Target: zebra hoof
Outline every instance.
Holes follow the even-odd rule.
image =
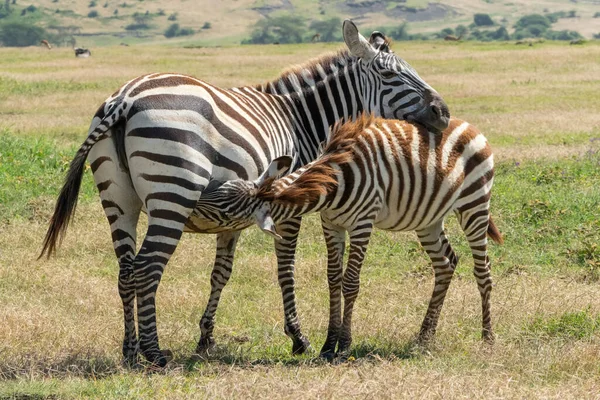
[[[150,353],[144,353],[144,355],[147,360],[151,365],[150,370],[158,371],[166,367],[167,363],[173,359],[173,353],[169,350],[163,350],[159,351],[154,351]]]
[[[293,342],[292,353],[294,355],[300,355],[305,353],[306,351],[311,349],[311,347],[310,343],[306,337],[302,336],[300,338],[296,339],[295,338]]]
[[[216,345],[215,341],[213,337],[209,337],[207,338],[201,337],[196,348],[195,353],[199,355],[204,355],[208,353],[208,352],[216,347]]]
[[[496,338],[494,333],[490,330],[484,329],[482,332],[482,339],[484,342],[485,343],[489,345],[493,345],[495,341]]]

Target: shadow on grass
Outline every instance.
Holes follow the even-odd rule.
[[[170,361],[165,369],[158,371],[146,362],[142,362],[133,367],[126,367],[121,364],[120,359],[92,353],[79,353],[67,354],[60,359],[51,359],[42,355],[23,355],[18,358],[0,361],[0,382],[25,378],[53,378],[76,377],[84,379],[101,379],[120,374],[135,373],[171,373],[177,371],[187,373],[192,373],[203,370],[209,372],[218,370],[224,367],[250,368],[258,366],[316,367],[333,363],[343,363],[348,360],[370,362],[378,362],[384,360],[404,360],[418,357],[423,353],[423,349],[412,342],[400,343],[376,343],[365,341],[352,346],[350,353],[330,361],[321,358],[317,350],[313,349],[306,354],[299,356],[293,356],[290,351],[283,355],[279,349],[265,347],[262,356],[255,351],[248,351],[227,344],[220,346],[201,356],[189,353],[186,349],[175,349],[175,359]]]
[[[343,363],[349,360],[357,361],[376,362],[384,360],[406,360],[416,358],[427,352],[426,348],[419,346],[413,341],[402,343],[381,343],[361,342],[352,346],[349,354],[329,360],[320,357],[318,350],[313,349],[306,354],[299,356],[275,354],[270,357],[256,357],[256,353],[246,353],[232,350],[228,345],[218,346],[206,354],[187,357],[175,358],[174,362],[181,365],[186,372],[193,372],[208,366],[224,365],[242,368],[258,366],[277,366],[294,367],[300,366],[307,367],[317,367],[322,365]]]
[[[90,354],[75,353],[73,354],[67,354],[59,360],[47,358],[42,355],[23,355],[18,358],[14,358],[10,360],[2,360],[0,363],[0,381],[17,379],[25,377],[54,377],[58,378],[68,376],[95,379],[107,377],[124,371],[124,369],[119,361],[105,356]]]

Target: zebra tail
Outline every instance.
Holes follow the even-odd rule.
[[[49,227],[44,239],[42,251],[38,257],[38,260],[45,255],[49,258],[56,250],[57,244],[61,242],[65,234],[69,224],[73,218],[77,203],[86,160],[91,148],[105,135],[118,119],[115,116],[115,112],[118,107],[113,107],[113,112],[109,112],[89,135],[79,149],[71,163],[64,184],[58,197],[54,212],[51,218]]]
[[[490,238],[495,242],[499,244],[503,244],[504,243],[502,235],[490,216],[489,221],[487,233]]]

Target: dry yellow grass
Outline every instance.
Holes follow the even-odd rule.
[[[282,308],[271,241],[254,228],[242,234],[232,279],[224,292],[215,330],[218,348],[209,361],[192,364],[190,360],[199,332],[197,325],[209,293],[209,278],[214,251],[214,236],[185,235],[163,278],[158,295],[158,317],[161,345],[174,351],[176,358],[164,374],[150,375],[120,368],[122,313],[116,285],[117,270],[107,224],[98,201],[83,203],[57,257],[36,261],[55,198],[22,198],[31,210],[28,218],[11,218],[0,227],[0,397],[19,394],[81,398],[506,398],[597,398],[600,391],[600,339],[596,330],[580,338],[533,329],[536,323],[580,312],[595,318],[600,314],[600,285],[582,281],[580,272],[562,265],[548,266],[548,248],[527,246],[531,238],[521,236],[508,206],[492,210],[508,239],[505,248],[493,247],[493,318],[499,341],[491,348],[480,343],[480,299],[471,272],[472,260],[459,240],[457,245],[462,260],[444,306],[436,341],[426,350],[410,347],[425,311],[433,282],[427,259],[415,243],[413,234],[376,234],[370,248],[354,319],[354,345],[358,360],[335,366],[316,359],[316,354],[293,358],[282,325]],[[600,46],[595,44],[577,48],[553,43],[521,50],[508,45],[396,43],[397,52],[446,98],[453,114],[474,123],[489,137],[499,161],[525,161],[532,158],[555,159],[597,150],[600,124],[598,89]],[[139,46],[133,58],[129,48],[102,48],[86,61],[72,58],[72,53],[0,49],[0,131],[11,136],[51,137],[59,147],[80,144],[96,107],[123,82],[142,73],[168,70],[191,74],[222,86],[250,84],[273,78],[285,67],[339,47],[320,44],[313,46],[274,46],[208,49],[181,49]],[[303,327],[317,351],[324,339],[327,323],[327,286],[325,276],[325,253],[317,217],[305,220],[297,260],[299,310]],[[459,237],[456,222],[448,224],[451,239]],[[534,235],[567,235],[539,228]],[[493,207],[500,203],[501,193],[494,194]],[[593,214],[597,203],[583,211]],[[576,229],[597,229],[595,224]]]

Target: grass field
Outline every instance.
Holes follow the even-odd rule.
[[[249,84],[274,78],[281,69],[338,47],[321,44],[311,45],[189,49],[141,46],[131,58],[131,48],[115,47],[99,48],[91,59],[73,59],[71,50],[0,49],[0,339],[0,398],[377,398],[597,398],[600,391],[600,80],[600,44],[590,43],[580,47],[549,43],[523,48],[511,44],[397,43],[395,48],[446,100],[453,114],[476,125],[486,134],[496,154],[497,169],[491,211],[506,241],[504,246],[491,245],[492,274],[496,284],[492,294],[493,320],[498,339],[492,347],[480,342],[480,298],[471,272],[473,263],[454,217],[447,222],[449,236],[461,260],[442,312],[436,340],[426,349],[410,345],[421,324],[434,281],[427,257],[411,233],[394,234],[378,231],[374,236],[363,271],[361,291],[355,308],[353,358],[337,366],[320,360],[315,354],[291,357],[291,344],[283,332],[283,317],[271,240],[253,227],[242,234],[232,279],[223,294],[215,329],[218,347],[207,361],[193,362],[192,354],[199,335],[198,322],[208,297],[215,238],[207,235],[185,235],[162,280],[157,301],[161,345],[174,351],[175,359],[162,374],[121,368],[122,312],[117,289],[117,270],[108,229],[89,171],[85,177],[75,221],[55,259],[36,261],[42,239],[69,161],[83,138],[96,107],[128,79],[147,72],[174,71],[192,74],[222,86]],[[302,327],[317,350],[324,341],[327,323],[326,257],[317,217],[304,220],[297,257],[297,287]]]

